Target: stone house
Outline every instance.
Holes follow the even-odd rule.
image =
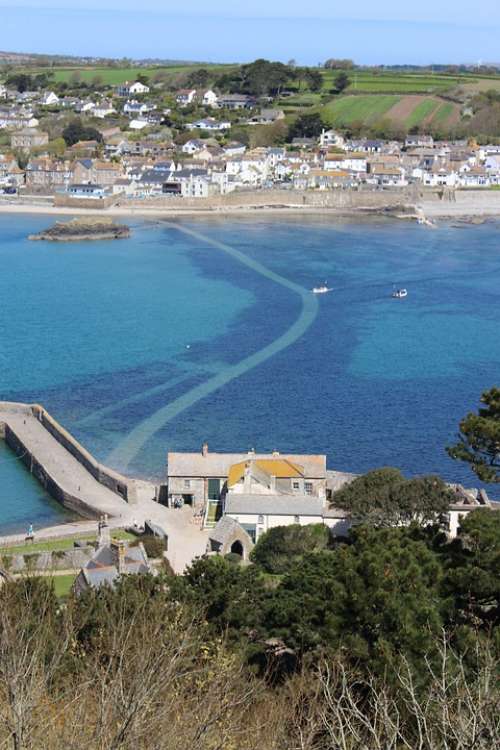
[[[149,562],[145,549],[141,543],[137,546],[126,546],[123,541],[115,541],[111,539],[109,529],[105,521],[100,521],[99,526],[98,547],[90,559],[80,571],[76,579],[73,587],[76,594],[80,595],[86,590],[90,588],[96,589],[104,585],[113,586],[122,575],[155,574]]]
[[[104,186],[108,186],[112,185],[123,176],[123,169],[121,165],[117,163],[109,161],[103,161],[88,159],[80,159],[75,164],[73,170],[73,181],[80,184],[89,183],[96,183]]]
[[[101,146],[99,142],[95,140],[88,140],[84,141],[79,141],[72,146],[68,149],[68,153],[75,157],[86,158],[91,158],[97,154]]]
[[[71,182],[73,174],[72,168],[70,162],[56,160],[49,157],[43,157],[35,159],[31,159],[26,168],[26,183],[27,187],[35,190],[45,190],[49,191],[58,187],[65,187]]]
[[[0,179],[6,178],[13,169],[18,166],[17,161],[13,154],[0,154]]]
[[[227,453],[209,452],[208,446],[205,442],[200,453],[168,453],[167,461],[168,504],[172,506],[176,502],[181,500],[199,510],[206,508],[210,502],[217,504],[224,498],[230,488],[237,494],[257,484],[261,487],[267,486],[267,492],[271,491],[273,484],[278,492],[303,493],[309,497],[326,498],[326,455],[282,455],[277,452],[270,454],[256,454],[253,450],[246,453]]]
[[[30,150],[34,148],[46,145],[49,141],[49,135],[45,132],[39,131],[35,128],[23,128],[23,129],[11,135],[11,148],[15,149]]]

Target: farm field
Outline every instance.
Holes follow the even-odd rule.
[[[327,123],[335,127],[347,127],[355,123],[360,123],[367,127],[383,120],[401,126],[408,130],[415,127],[429,125],[445,127],[455,125],[460,117],[460,108],[456,103],[446,102],[438,97],[428,97],[416,95],[399,96],[395,95],[374,95],[349,95],[336,98],[319,109]]]
[[[112,85],[118,85],[131,80],[135,80],[138,75],[144,75],[153,80],[155,76],[160,73],[170,76],[188,72],[204,67],[211,71],[224,72],[230,69],[231,65],[207,65],[198,64],[194,65],[176,65],[160,67],[125,67],[121,68],[107,67],[81,68],[60,68],[52,70],[54,82],[70,82],[72,78],[75,74],[79,76],[80,80],[86,83],[90,83],[98,77],[101,79],[103,84]],[[46,72],[41,70],[38,72]],[[33,73],[37,71],[29,71]]]
[[[349,126],[356,122],[361,122],[368,125],[384,118],[382,117],[399,102],[400,97],[393,95],[370,95],[362,96],[344,96],[333,100],[325,105],[321,111],[325,121],[334,126]]]
[[[467,76],[460,76],[420,74],[382,73],[375,71],[360,71],[354,70],[346,72],[351,82],[347,90],[348,93],[409,93],[415,93],[419,94],[443,92],[464,85],[475,83],[475,78]],[[334,80],[339,71],[328,70],[323,72],[323,91],[334,89]]]

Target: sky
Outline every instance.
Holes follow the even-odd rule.
[[[253,0],[248,3],[235,0],[111,0],[0,0],[0,50],[112,57],[155,58],[223,62],[244,62],[260,57],[285,61],[295,59],[298,64],[315,65],[330,57],[350,58],[361,64],[410,64],[500,62],[500,0],[419,0],[406,6],[399,0],[357,0],[354,7],[342,0]]]

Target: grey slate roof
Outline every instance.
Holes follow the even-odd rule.
[[[235,531],[241,528],[239,523],[227,515],[220,519],[210,533],[210,539],[222,545],[232,536]]]
[[[326,478],[326,456],[320,455],[308,455],[280,454],[276,456],[269,454],[230,453],[209,453],[205,456],[200,453],[178,453],[172,452],[167,455],[168,477],[227,477],[231,465],[251,459],[267,459],[278,458],[290,461],[303,467],[305,478]]]
[[[237,515],[252,514],[262,515],[317,516],[319,520],[323,515],[325,508],[323,499],[308,496],[286,495],[265,495],[230,493],[226,496],[225,513]]]
[[[111,585],[120,575],[118,568],[117,551],[112,544],[105,544],[98,548],[93,556],[81,570],[77,578],[75,588],[79,593],[88,586],[96,588],[106,583]],[[126,547],[123,574],[144,574],[152,571],[147,556],[141,544],[137,547]]]

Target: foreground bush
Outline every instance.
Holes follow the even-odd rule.
[[[169,600],[163,582],[130,578],[114,591],[107,589],[60,607],[45,580],[26,580],[4,586],[0,593],[0,747],[16,750],[171,750],[186,748],[190,750],[372,750],[446,750],[489,750],[500,745],[500,710],[498,686],[498,664],[488,643],[475,649],[466,666],[443,634],[434,640],[432,661],[422,651],[419,671],[426,677],[417,684],[411,664],[401,652],[395,682],[349,665],[342,651],[320,660],[315,667],[305,668],[277,688],[270,688],[265,679],[258,679],[248,671],[236,652],[229,650],[222,639],[210,637],[205,623],[194,618],[192,612]]]

